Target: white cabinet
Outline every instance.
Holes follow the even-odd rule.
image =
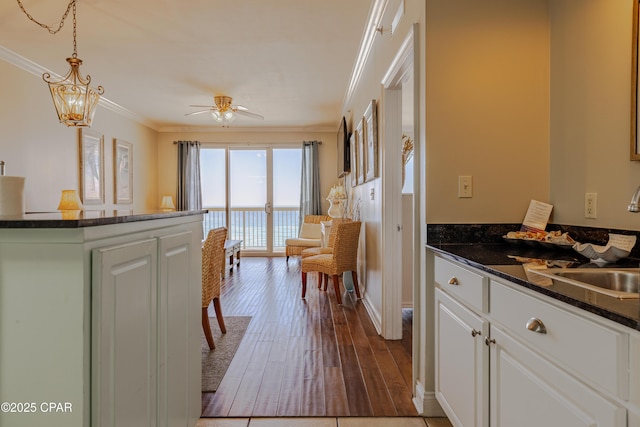
[[[200,371],[200,332],[202,216],[198,214],[86,227],[59,228],[0,229],[0,401],[35,403],[36,412],[0,412],[0,426],[25,427],[44,425],[51,427],[139,427],[194,427],[201,411]],[[53,415],[42,403],[62,403]]]
[[[470,311],[440,290],[436,289],[436,307],[435,316],[436,328],[435,383],[436,397],[455,426],[481,426],[488,424],[488,392],[488,358],[489,348],[482,342],[489,332],[488,322]]]
[[[94,426],[185,426],[192,408],[200,408],[199,390],[189,393],[189,385],[200,382],[193,375],[193,367],[199,368],[199,347],[197,352],[190,345],[195,335],[199,340],[199,328],[192,328],[193,297],[185,285],[192,275],[192,234],[190,231],[93,250],[93,348],[94,383],[93,408]]]
[[[93,426],[135,425],[149,427],[156,425],[157,341],[157,239],[150,239],[128,244],[93,250],[93,283],[94,307],[92,319],[93,323],[93,368],[95,384],[93,388]]]
[[[437,256],[434,263],[435,293],[435,384],[436,398],[455,427],[481,426],[502,427],[576,426],[627,427],[627,398],[629,394],[629,334],[621,328],[610,327],[591,316],[563,308],[561,303],[551,303],[540,297],[521,291],[517,285],[501,281],[480,271]],[[531,331],[527,326],[534,319],[546,325],[546,333]]]
[[[499,328],[491,325],[490,374],[490,427],[506,426],[533,427],[547,426],[582,427],[602,426],[621,427],[626,426],[626,410],[594,391],[546,360]]]

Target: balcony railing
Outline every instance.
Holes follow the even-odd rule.
[[[242,240],[242,249],[267,250],[267,215],[262,207],[230,208],[230,221],[227,226],[227,213],[224,207],[204,207],[208,212],[204,217],[203,229],[205,237],[211,229],[224,226],[229,228],[229,238],[235,240]],[[273,221],[273,250],[282,250],[285,246],[285,239],[297,237],[299,232],[299,207],[277,207],[272,209]]]

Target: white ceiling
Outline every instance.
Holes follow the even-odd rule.
[[[142,117],[145,123],[158,130],[172,130],[215,126],[209,114],[184,115],[197,110],[190,104],[213,105],[213,95],[229,95],[234,101],[265,117],[264,121],[240,117],[232,124],[232,128],[262,127],[319,130],[335,130],[338,126],[343,102],[371,5],[370,0],[77,0],[77,28],[78,56],[83,62],[81,73],[91,75],[93,85],[103,85],[106,99]],[[0,45],[57,74],[64,75],[69,70],[65,59],[73,54],[71,14],[59,34],[52,35],[29,20],[23,13],[15,0],[3,0],[0,4]],[[69,0],[21,0],[26,10],[37,20],[52,27],[59,23]]]

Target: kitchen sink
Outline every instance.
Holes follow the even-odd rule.
[[[559,281],[578,286],[608,295],[623,299],[640,298],[640,269],[636,268],[618,268],[584,269],[548,268],[550,269],[538,269],[534,270],[535,273],[550,278],[554,281]]]

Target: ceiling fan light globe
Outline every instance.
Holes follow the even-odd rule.
[[[221,122],[223,119],[223,117],[219,111],[212,111],[211,114],[214,120],[218,122]]]
[[[224,120],[229,121],[233,121],[231,120],[235,119],[235,116],[233,112],[234,111],[228,110],[230,111],[227,111],[223,114]]]

